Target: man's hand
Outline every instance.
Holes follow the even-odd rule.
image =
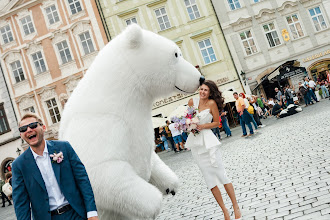
[[[96,216],[88,218],[88,220],[99,220],[98,217],[99,216]]]
[[[242,111],[239,113],[241,117],[243,115],[243,111]]]

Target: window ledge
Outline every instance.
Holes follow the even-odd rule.
[[[5,44],[3,44],[0,46],[4,49],[10,48],[11,47],[15,45],[16,45],[16,40],[14,40]]]
[[[14,84],[13,86],[16,90],[17,87],[20,87],[26,84],[28,84],[28,80],[26,79],[24,80]]]
[[[315,34],[317,34],[325,32],[329,30],[330,30],[329,26],[328,28],[318,31],[315,31]]]
[[[35,75],[35,79],[41,78],[45,76],[51,72],[48,70],[46,71]]]
[[[63,23],[60,21],[57,22],[52,24],[48,24],[47,22],[47,26],[48,30],[55,29],[56,29]]]
[[[292,42],[296,42],[300,40],[302,40],[306,38],[309,38],[309,36],[307,35],[304,36],[296,39],[291,39]]]
[[[36,29],[33,33],[31,33],[28,35],[23,34],[23,36],[22,37],[24,41],[28,40],[32,40],[37,34],[37,33]]]
[[[216,61],[208,63],[209,64],[205,64],[201,67],[205,67],[216,63],[220,61],[221,60],[216,60]]]
[[[82,59],[84,59],[94,56],[98,54],[98,50],[96,50],[92,52],[83,56],[82,55]]]
[[[205,19],[205,16],[201,16],[201,17],[191,20],[188,21],[188,24],[190,24],[201,21],[201,20]],[[189,20],[190,18],[188,14]]]
[[[70,20],[74,20],[83,16],[86,14],[85,9],[81,9],[83,10],[75,14],[71,14],[70,16]]]
[[[62,64],[60,65],[60,69],[66,68],[71,65],[76,63],[76,61],[74,60],[72,60],[64,64]]]
[[[229,9],[228,13],[232,12],[236,12],[244,9],[247,7],[243,6],[245,7],[237,8],[233,10],[229,7]]]
[[[268,50],[272,50],[277,49],[281,47],[284,47],[285,45],[285,43],[281,43],[281,44],[273,47],[269,47]]]
[[[246,59],[250,58],[254,56],[262,53],[263,52],[259,51],[258,52],[248,55],[247,55],[243,52],[245,55],[244,54],[244,59]]]
[[[162,30],[159,30],[158,33],[162,33],[176,29],[176,26],[172,26],[172,27]]]

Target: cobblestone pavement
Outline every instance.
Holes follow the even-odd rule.
[[[241,208],[244,220],[261,219],[301,219],[330,220],[330,144],[329,140],[330,128],[330,100],[324,100],[319,103],[303,109],[303,112],[281,119],[269,118],[261,122],[268,125],[260,130],[253,138],[241,138],[241,131],[240,127],[233,129],[233,136],[229,138],[223,138],[221,150],[227,173],[234,185],[238,202]],[[181,186],[179,192],[174,196],[165,196],[163,208],[157,220],[206,219],[223,219],[221,210],[205,184],[204,180],[197,166],[192,159],[191,152],[185,152],[177,154],[170,152],[160,152],[160,157],[174,170],[181,180]],[[15,220],[13,206],[0,209],[0,220]],[[230,200],[222,186],[219,186],[227,207],[230,211],[234,220],[233,211]]]
[[[243,215],[243,220],[264,219],[311,219],[316,220],[323,219],[330,220],[330,144],[329,140],[330,128],[330,103],[328,99],[309,107],[303,108],[303,112],[282,119],[270,118],[261,121],[268,126],[261,128],[255,136],[248,138],[240,138],[241,132],[240,127],[235,128],[233,137],[223,138],[221,147],[222,157],[228,175],[231,179],[235,189],[237,199]],[[162,211],[156,220],[173,219],[223,219],[223,215],[213,196],[206,186],[203,178],[197,166],[194,162],[190,152],[175,154],[171,152],[160,152],[160,156],[175,172],[181,180],[181,186],[179,192],[174,197],[170,196],[165,197]],[[231,218],[234,219],[233,211],[230,200],[223,187],[219,186],[227,207],[231,213]]]

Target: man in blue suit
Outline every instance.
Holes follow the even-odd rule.
[[[68,142],[60,141],[45,141],[44,134],[46,128],[39,116],[31,113],[24,115],[19,125],[20,136],[29,144],[30,148],[27,150],[12,163],[12,170],[13,198],[16,215],[18,220],[26,220],[31,219],[31,208],[32,214],[34,220],[79,220],[83,219],[94,220],[98,220],[94,196],[90,182],[84,166],[71,146]]]

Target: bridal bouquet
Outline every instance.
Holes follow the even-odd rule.
[[[199,116],[197,116],[197,109],[189,106],[185,112],[184,111],[184,116],[178,117],[175,116],[170,119],[175,123],[175,128],[179,130],[182,130],[189,133],[191,132],[195,135],[199,133],[200,132],[197,128],[197,126],[199,123]]]

